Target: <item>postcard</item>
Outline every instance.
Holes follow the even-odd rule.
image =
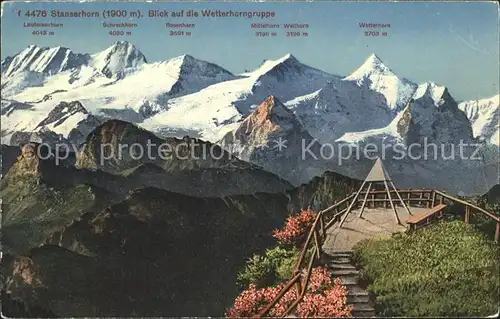
[[[94,1],[3,1],[1,8],[1,182],[2,316],[11,318],[106,317],[498,317],[500,209],[500,94],[499,4],[495,2],[382,2],[338,1],[294,2]]]

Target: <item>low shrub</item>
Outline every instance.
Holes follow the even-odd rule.
[[[498,311],[498,293],[500,286],[498,280],[498,247],[475,228],[460,221],[441,223],[409,233],[399,234],[389,237],[374,238],[358,243],[354,248],[354,261],[362,268],[363,278],[371,282],[368,289],[376,295],[376,311],[379,316],[428,316],[432,317],[445,316],[479,316],[492,315]]]
[[[338,278],[333,280],[330,272],[327,268],[321,267],[317,267],[312,270],[308,289],[302,301],[297,305],[296,314],[300,317],[350,317],[352,310],[352,306],[347,305],[347,291]],[[254,284],[250,284],[247,290],[243,291],[236,299],[232,308],[228,309],[226,316],[231,318],[238,317],[252,317],[262,312],[269,303],[272,302],[283,288],[285,284],[279,284],[273,287],[257,288]],[[295,287],[292,287],[268,313],[268,317],[280,317],[284,315],[286,311],[295,301],[298,295]]]
[[[293,270],[298,259],[299,252],[296,248],[286,249],[278,246],[272,249],[267,250],[264,255],[254,255],[247,263],[245,267],[238,275],[238,284],[242,287],[246,287],[252,284],[257,288],[260,288],[278,284],[291,278]]]
[[[314,221],[316,217],[316,213],[309,209],[300,212],[296,214],[288,216],[285,224],[282,229],[278,229],[273,232],[273,237],[275,237],[280,244],[290,244],[296,247],[300,247]]]

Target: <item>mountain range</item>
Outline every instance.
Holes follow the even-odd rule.
[[[497,183],[498,153],[498,96],[478,101],[456,101],[446,87],[430,82],[418,85],[398,76],[374,54],[349,76],[337,76],[308,66],[290,54],[265,62],[253,71],[237,75],[215,64],[186,55],[153,64],[132,44],[121,40],[98,54],[76,53],[67,48],[44,48],[32,45],[16,55],[2,60],[1,144],[2,173],[0,191],[2,202],[2,313],[12,317],[80,317],[221,316],[240,292],[235,285],[237,275],[254,253],[261,253],[276,243],[271,234],[292,213],[308,208],[318,211],[358,190],[374,160],[332,152],[335,146],[351,151],[368,148],[369,143],[379,145],[398,144],[407,149],[427,141],[452,147],[463,141],[482,144],[481,160],[445,159],[392,159],[392,152],[383,163],[397,187],[427,187],[456,192],[484,194],[490,185]],[[152,157],[141,155],[138,149],[147,150]]]
[[[185,55],[151,64],[134,44],[124,41],[119,41],[103,51],[92,54],[74,52],[66,47],[49,48],[32,45],[12,57],[5,58],[1,63],[2,71],[2,144],[17,145],[27,140],[84,147],[87,134],[110,118],[133,123],[161,138],[182,137],[187,136],[220,145],[241,159],[259,165],[296,185],[305,182],[329,169],[356,178],[363,178],[364,171],[371,165],[371,160],[349,159],[339,165],[339,153],[320,161],[299,159],[303,141],[318,153],[324,145],[340,145],[363,149],[369,143],[380,145],[401,143],[405,148],[424,141],[445,145],[482,143],[481,160],[405,160],[387,164],[398,182],[409,187],[439,187],[455,192],[482,193],[496,183],[498,174],[499,95],[475,101],[456,101],[446,87],[432,82],[417,84],[397,75],[374,53],[348,76],[342,76],[328,73],[306,65],[290,54],[274,60],[267,60],[254,70],[241,74],[234,74],[220,66]],[[271,145],[279,137],[288,142],[285,152],[278,151]],[[442,177],[456,175],[452,186]]]
[[[2,177],[0,181],[0,197],[2,201],[2,312],[11,317],[46,317],[221,316],[241,292],[234,282],[253,254],[262,252],[276,244],[271,232],[282,225],[289,214],[308,208],[318,211],[356,191],[361,186],[361,181],[328,171],[297,187],[257,166],[237,158],[216,146],[220,153],[216,161],[179,156],[154,161],[140,160],[130,157],[99,162],[102,143],[109,143],[113,149],[124,143],[140,143],[159,138],[133,124],[115,119],[105,121],[89,133],[79,151],[57,164],[55,157],[46,157],[40,149],[42,145],[33,143],[18,147],[2,145]],[[256,110],[261,117],[252,117],[226,137],[226,142],[236,144],[247,136],[268,138],[261,128],[270,128],[280,136],[292,128],[299,128],[290,111],[274,97],[270,97]],[[235,147],[235,153],[249,154],[260,153],[262,144],[252,144],[250,148]],[[178,145],[189,138],[179,139],[171,137],[162,141],[168,145]],[[485,195],[485,201],[494,200],[496,187]]]
[[[272,230],[280,227],[288,214],[308,207],[318,210],[354,191],[361,182],[328,171],[306,184],[295,187],[277,176],[249,163],[240,160],[218,147],[222,155],[218,160],[199,160],[182,156],[152,162],[137,160],[129,157],[99,164],[100,143],[112,141],[113,147],[136,138],[138,144],[152,137],[149,132],[129,123],[117,120],[108,120],[89,133],[82,151],[58,164],[54,157],[39,156],[41,145],[34,143],[21,147],[2,146],[2,170],[5,174],[0,181],[0,197],[2,201],[2,310],[4,314],[26,317],[193,316],[222,316],[239,292],[235,282],[238,273],[255,252],[262,251],[273,245]],[[170,145],[181,143],[180,139],[170,138],[164,142]]]

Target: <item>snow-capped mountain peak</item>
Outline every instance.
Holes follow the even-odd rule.
[[[148,62],[142,53],[135,45],[126,41],[116,41],[113,45],[102,51],[92,55],[92,66],[96,68],[109,78],[127,68],[137,67]]]
[[[283,101],[287,101],[295,97],[313,93],[330,81],[339,77],[304,64],[291,54],[287,54],[275,60],[265,60],[261,66],[252,72],[242,74],[242,76],[248,79],[246,84],[251,85],[248,92],[243,92],[242,96],[247,95],[251,96],[255,106],[271,94]],[[242,107],[237,103],[238,110],[243,114],[247,113],[247,107]]]
[[[281,70],[282,72],[288,70],[296,70],[297,72],[301,72],[301,70],[309,68],[310,69],[314,69],[303,64],[294,56],[290,53],[288,53],[283,56],[277,59],[273,60],[265,60],[257,69],[253,71],[248,73],[244,73],[243,75],[250,76],[257,76],[272,75]],[[322,71],[316,70],[320,72]]]
[[[403,78],[399,78],[376,54],[372,53],[361,66],[342,80],[355,82],[360,87],[366,86],[369,89],[380,93],[385,97],[387,106],[392,110],[399,111],[403,109],[413,94],[417,86],[417,85]]]
[[[276,61],[280,63],[300,63],[296,57],[290,53],[288,53],[286,54],[277,60]]]
[[[177,56],[172,58],[166,61],[168,62],[181,65],[182,64],[191,64],[195,62],[196,61],[201,61],[188,54],[184,54],[184,55]]]
[[[222,145],[228,145],[238,141],[243,144],[247,141],[251,140],[253,145],[266,145],[271,140],[271,136],[291,134],[289,132],[300,132],[304,130],[295,115],[274,96],[270,95],[258,107],[254,109],[234,131],[227,134],[222,140]]]
[[[219,78],[218,82],[219,81],[223,81],[235,78],[233,74],[227,70],[215,64],[206,61],[200,60],[188,54],[186,54],[173,58],[167,61],[167,64],[171,65],[172,68],[177,70],[178,75],[181,76],[201,77],[208,78]]]
[[[36,45],[29,45],[28,47],[12,57],[8,57],[2,61],[2,76],[9,77],[28,71],[51,75],[87,64],[90,58],[89,54],[80,54],[72,52],[70,49],[59,46],[51,48],[49,47],[39,47]]]
[[[470,122],[471,122],[474,136],[480,140],[489,142],[495,145],[499,145],[500,133],[499,125],[500,121],[500,95],[498,94],[492,97],[484,99],[460,102],[458,106],[466,115]]]
[[[349,80],[361,80],[364,78],[369,77],[375,74],[378,75],[392,76],[396,77],[395,73],[387,66],[381,60],[376,54],[372,53],[365,61],[362,65],[351,74],[344,79]]]
[[[413,96],[413,99],[418,99],[427,96],[431,97],[434,102],[436,106],[439,106],[439,102],[443,99],[444,94],[447,90],[447,88],[443,86],[441,86],[433,82],[426,82],[426,83],[419,85],[416,90]]]
[[[239,126],[225,135],[219,142],[222,147],[241,159],[253,162],[280,176],[286,176],[293,183],[299,183],[304,181],[309,173],[308,169],[315,169],[300,158],[300,154],[302,143],[311,144],[314,150],[318,151],[320,146],[303,127],[293,113],[272,94],[266,98]],[[293,176],[287,175],[288,171],[293,171]]]
[[[246,127],[245,130],[251,130],[257,126],[265,127],[265,129],[269,132],[275,131],[279,129],[295,127],[300,127],[299,123],[292,111],[291,111],[278,100],[275,96],[271,95],[248,116],[240,127],[241,128]]]
[[[148,120],[145,125],[155,130],[163,126],[169,125],[179,132],[192,132],[192,126],[203,132],[202,138],[212,141],[219,141],[228,130],[222,128],[229,124],[235,125],[248,114],[254,110],[267,98],[271,95],[284,102],[294,98],[299,95],[305,95],[316,91],[322,87],[335,76],[298,62],[296,58],[290,55],[286,55],[276,60],[268,60],[253,72],[245,73],[228,81],[223,81],[205,88],[193,94],[183,96],[169,101],[169,109]]]
[[[319,90],[313,93],[298,97],[288,101],[284,104],[291,109],[310,133],[324,143],[328,143],[340,137],[347,132],[356,132],[367,129],[373,129],[383,127],[389,124],[393,117],[392,113],[386,106],[386,102],[383,95],[377,92],[374,92],[364,87],[359,87],[356,82],[338,80],[327,84]]]
[[[180,58],[187,63],[191,63],[196,60],[198,60],[194,58],[194,57],[188,54],[183,54],[185,55],[181,55]]]
[[[404,111],[405,115],[399,125],[399,130],[401,135],[406,137],[408,145],[415,143],[421,143],[426,139],[430,141],[442,144],[457,144],[461,141],[470,142],[473,138],[473,134],[471,125],[465,114],[459,110],[457,103],[451,95],[446,87],[437,85],[437,84],[430,82],[419,85],[408,107]]]

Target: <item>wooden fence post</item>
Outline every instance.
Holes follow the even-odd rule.
[[[436,197],[436,193],[433,189],[432,193],[432,197],[431,208],[435,206]]]
[[[500,228],[500,222],[497,222],[496,224],[495,239],[494,238],[495,243],[498,243],[499,242]]]
[[[321,253],[322,249],[321,244],[319,240],[319,234],[316,226],[314,229],[314,238],[315,244],[317,247],[317,251],[316,249],[317,254],[317,258],[319,261],[321,257]]]
[[[324,214],[321,213],[320,220],[320,225],[322,237],[325,239],[326,237],[326,231],[325,227]]]
[[[470,209],[466,204],[465,206],[465,220],[464,220],[466,224],[469,224],[470,214]]]
[[[296,280],[296,284],[297,294],[300,295],[302,290],[301,280],[302,282],[302,277],[301,275],[297,281]]]

